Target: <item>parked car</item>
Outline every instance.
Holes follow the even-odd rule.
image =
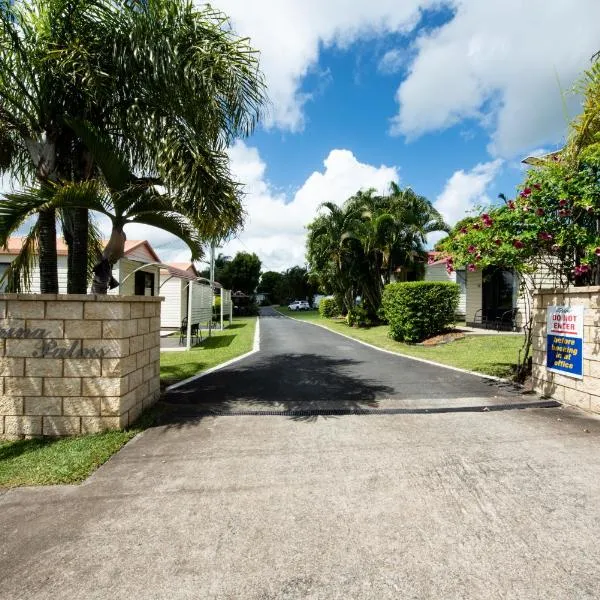
[[[310,310],[310,306],[308,302],[306,301],[301,301],[297,300],[288,305],[289,310],[293,311],[304,310]]]

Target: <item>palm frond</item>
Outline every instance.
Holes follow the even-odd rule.
[[[9,265],[1,279],[0,283],[5,283],[5,293],[22,293],[29,292],[32,284],[32,273],[38,261],[39,230],[39,226],[36,220],[25,239],[23,245],[19,253],[13,261]]]
[[[189,220],[176,213],[165,213],[150,212],[139,214],[129,220],[130,223],[138,223],[157,227],[174,235],[187,244],[191,252],[191,260],[197,260],[203,256],[203,244],[206,242],[199,235],[197,230]]]

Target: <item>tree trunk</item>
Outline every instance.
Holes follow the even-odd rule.
[[[40,287],[41,293],[48,293],[55,294],[59,292],[58,284],[57,265],[56,236],[56,215],[54,209],[44,210],[39,212],[38,220],[39,226],[39,255]]]
[[[78,208],[76,209],[71,209],[73,214],[71,219],[72,229],[70,239],[68,268],[69,266],[68,279],[68,286],[67,293],[72,294],[84,294],[87,292],[88,274],[88,229],[89,217],[87,209]]]
[[[113,227],[110,238],[105,248],[99,261],[94,267],[94,274],[92,286],[92,293],[104,295],[107,294],[108,290],[118,286],[118,282],[116,282],[112,276],[112,266],[123,257],[126,237],[121,227]]]

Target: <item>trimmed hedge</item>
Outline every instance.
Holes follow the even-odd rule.
[[[322,317],[327,318],[333,318],[339,315],[340,311],[337,302],[335,298],[322,298],[319,304],[319,312]]]
[[[448,282],[421,282],[412,282],[394,283],[386,286],[383,293],[382,304],[386,318],[389,324],[389,334],[391,338],[398,341],[417,342],[440,333],[454,321],[459,299],[459,285]]]

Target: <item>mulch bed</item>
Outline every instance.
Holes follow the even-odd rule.
[[[427,339],[416,345],[427,346],[436,346],[448,343],[456,340],[465,338],[466,337],[465,333],[458,331],[448,331],[441,334]]]

